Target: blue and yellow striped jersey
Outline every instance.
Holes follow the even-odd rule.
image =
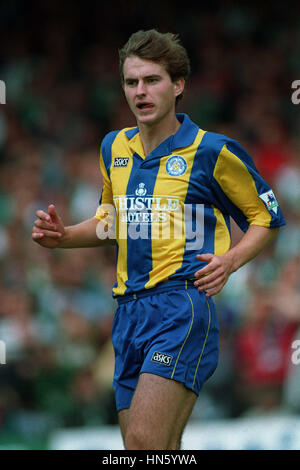
[[[148,155],[144,155],[138,127],[111,132],[103,139],[100,156],[100,166],[103,178],[103,187],[99,205],[95,217],[114,227],[117,249],[117,281],[113,289],[113,295],[122,295],[154,287],[159,283],[171,279],[191,279],[202,264],[195,258],[198,253],[222,254],[230,248],[230,215],[245,232],[250,225],[277,227],[285,224],[280,208],[272,190],[257,171],[252,159],[239,143],[223,135],[201,129],[185,114],[176,114],[181,125],[177,132],[162,143]]]

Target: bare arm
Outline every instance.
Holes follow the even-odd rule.
[[[209,290],[206,295],[209,297],[220,292],[231,274],[237,270],[256,256],[270,243],[274,240],[278,233],[279,228],[269,228],[251,225],[238,244],[224,254],[219,256],[211,254],[196,255],[200,261],[205,261],[209,264],[195,273],[195,277],[198,278],[195,283],[199,291]]]
[[[78,224],[71,226],[65,228],[65,234],[60,241],[59,248],[78,248],[91,247],[102,246],[108,244],[114,244],[115,240],[107,238],[102,239],[97,235],[98,231],[99,224],[103,223],[94,218],[91,218]]]
[[[100,233],[105,234],[105,227],[103,223],[94,218],[89,219],[75,225],[65,227],[62,220],[58,214],[54,205],[50,205],[47,213],[41,210],[37,210],[36,214],[38,218],[35,220],[32,232],[32,239],[43,247],[50,248],[73,248],[94,247],[109,244],[114,244],[114,239],[108,237],[100,238]]]

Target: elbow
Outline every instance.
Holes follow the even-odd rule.
[[[273,227],[275,228],[271,228],[271,230],[274,236],[276,237],[278,235],[280,228],[281,227]]]
[[[279,233],[280,227],[276,227],[268,229],[270,230],[270,241],[274,241],[277,237]]]

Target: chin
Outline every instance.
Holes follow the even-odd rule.
[[[140,115],[136,116],[137,122],[142,123],[140,124],[145,124],[149,125],[154,124],[160,120],[159,116],[158,116],[155,114],[150,113],[149,115]]]

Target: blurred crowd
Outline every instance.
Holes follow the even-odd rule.
[[[163,32],[178,32],[191,57],[192,74],[178,111],[185,112],[204,129],[220,132],[238,140],[252,156],[259,170],[272,187],[280,203],[287,223],[274,243],[253,261],[234,273],[221,293],[215,298],[221,327],[220,364],[215,374],[204,387],[191,419],[235,418],[240,416],[279,413],[300,414],[300,366],[292,362],[293,342],[300,337],[300,106],[292,104],[292,82],[300,77],[300,14],[292,9],[283,12],[272,3],[241,5],[227,3],[182,9],[180,2],[136,2],[114,1],[104,6],[97,3],[65,2],[62,7],[58,1],[29,2],[19,1],[1,3],[0,56],[0,79],[6,83],[6,105],[0,105],[0,339],[6,343],[6,364],[0,364],[0,442],[5,433],[27,436],[45,436],[57,428],[113,424],[117,421],[111,384],[114,359],[109,335],[116,304],[110,293],[115,280],[115,252],[113,247],[70,250],[46,250],[31,241],[31,231],[37,209],[45,209],[53,202],[67,226],[93,216],[97,207],[102,184],[98,160],[101,140],[108,131],[135,124],[123,96],[119,81],[118,50],[133,31],[155,27]],[[241,233],[233,222],[233,244],[239,240]]]

